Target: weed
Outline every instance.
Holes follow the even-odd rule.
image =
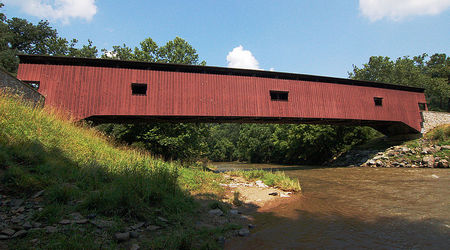
[[[290,178],[286,176],[284,172],[276,172],[261,170],[254,170],[250,171],[236,171],[230,172],[231,175],[240,176],[250,180],[256,180],[258,179],[263,181],[266,185],[275,187],[287,191],[300,191],[301,189],[299,181]]]
[[[437,127],[430,131],[425,135],[425,138],[435,141],[436,144],[443,145],[450,145],[450,124],[446,124]]]

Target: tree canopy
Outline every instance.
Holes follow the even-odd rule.
[[[0,13],[0,66],[12,73],[16,73],[19,62],[17,56],[19,54],[44,55],[62,56],[83,57],[96,58],[98,52],[97,48],[93,45],[92,41],[88,40],[88,44],[78,48],[78,39],[68,40],[59,36],[57,31],[49,25],[49,22],[41,20],[38,24],[34,24],[25,19],[14,17],[8,20],[3,13]],[[4,5],[0,3],[0,9]]]
[[[134,50],[127,46],[126,44],[113,46],[113,50],[109,51],[105,49],[102,50],[103,54],[101,58],[107,59],[132,60],[148,62],[167,63],[183,64],[202,65],[206,65],[206,61],[199,62],[199,57],[196,50],[186,41],[179,37],[175,37],[172,41],[168,41],[164,46],[158,46],[150,37],[145,39],[141,42],[139,47],[135,47]]]
[[[349,77],[354,79],[390,83],[395,84],[416,87],[424,88],[430,109],[439,110],[446,110],[450,111],[450,57],[447,57],[446,54],[435,54],[429,57],[426,53],[412,58],[407,56],[398,58],[394,61],[388,57],[378,56],[374,56],[370,57],[369,62],[365,64],[360,68],[353,64],[353,71],[349,73]]]

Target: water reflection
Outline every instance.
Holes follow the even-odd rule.
[[[292,202],[267,210],[262,209],[255,216],[257,226],[250,237],[231,240],[225,246],[229,249],[271,249],[370,248],[447,249],[450,245],[450,172],[446,169],[386,169],[364,168],[316,168],[297,166],[289,167],[285,174],[301,180],[303,194],[292,199]],[[286,166],[265,164],[261,165],[256,164],[248,165],[229,163],[217,164],[218,169],[231,168],[285,168]]]

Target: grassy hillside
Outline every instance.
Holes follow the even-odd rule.
[[[220,174],[216,174],[194,167],[185,168],[175,163],[165,162],[146,153],[118,145],[113,141],[97,131],[84,124],[76,123],[66,116],[49,108],[35,109],[16,97],[11,97],[0,93],[0,213],[14,219],[18,219],[15,209],[5,205],[5,200],[11,204],[18,199],[26,200],[24,207],[26,216],[20,220],[20,224],[28,222],[41,224],[40,229],[58,225],[71,214],[78,213],[84,216],[95,216],[95,220],[111,222],[111,226],[100,231],[94,225],[80,227],[73,223],[53,234],[40,230],[28,231],[25,238],[19,238],[9,241],[10,247],[19,248],[64,248],[69,249],[106,247],[111,248],[124,247],[113,239],[114,233],[123,231],[131,225],[143,221],[147,224],[159,226],[166,229],[150,236],[146,246],[153,248],[174,248],[200,246],[215,246],[217,235],[231,229],[237,229],[232,224],[206,231],[196,230],[192,226],[195,222],[199,206],[198,199],[221,199],[224,190],[220,183],[226,182]],[[281,175],[268,172],[261,176],[277,180],[271,184],[294,190],[299,190],[299,184]],[[31,199],[34,194],[41,191],[42,195]],[[290,183],[298,188],[289,186]]]
[[[0,194],[16,197],[27,198],[39,191],[45,190],[41,197],[43,208],[34,212],[30,220],[48,224],[56,223],[70,213],[95,214],[99,218],[113,218],[118,226],[135,221],[149,221],[157,224],[162,222],[157,218],[162,217],[181,231],[176,234],[181,236],[169,242],[162,240],[155,247],[167,247],[167,244],[175,246],[182,243],[187,234],[183,232],[183,225],[189,223],[188,219],[194,213],[196,205],[190,193],[200,193],[206,190],[214,194],[219,194],[221,176],[196,169],[189,169],[153,158],[148,154],[123,147],[117,147],[100,133],[82,124],[75,125],[71,120],[52,109],[34,109],[28,105],[8,96],[0,95]],[[42,244],[43,248],[67,241],[67,248],[90,247],[97,245],[93,238],[79,233],[73,234],[63,234]],[[80,241],[80,237],[89,239]],[[110,245],[116,243],[107,241]]]

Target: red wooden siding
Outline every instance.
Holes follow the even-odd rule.
[[[69,65],[25,64],[19,65],[18,78],[22,80],[40,81],[39,92],[45,96],[47,105],[59,107],[71,113],[77,118],[81,119],[93,116],[148,116],[169,117],[174,116],[197,117],[300,118],[403,122],[417,131],[421,131],[421,120],[418,103],[426,103],[424,93],[393,89],[308,81],[232,75],[121,68]],[[132,95],[131,83],[148,83],[147,96]],[[269,90],[289,91],[289,101],[271,101]],[[375,106],[373,97],[383,97],[383,106]]]

